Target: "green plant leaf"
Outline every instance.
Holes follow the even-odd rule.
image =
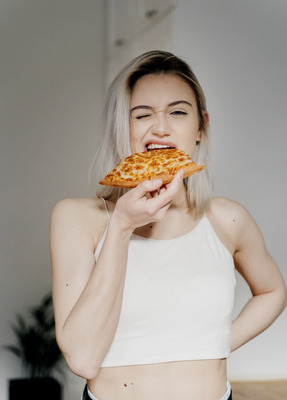
[[[64,375],[63,368],[63,356],[57,344],[55,334],[55,324],[53,310],[52,297],[50,293],[44,297],[39,305],[34,307],[30,308],[26,316],[16,314],[16,321],[11,324],[11,328],[16,338],[16,344],[10,344],[3,347],[11,352],[21,360],[24,367],[30,377],[39,377],[52,376],[55,371]]]

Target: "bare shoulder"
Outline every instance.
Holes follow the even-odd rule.
[[[93,239],[94,245],[105,229],[107,218],[104,204],[102,200],[98,198],[67,198],[59,201],[53,208],[51,216],[51,231],[64,230],[68,230],[76,227],[78,231],[81,231]]]
[[[220,238],[233,255],[238,250],[247,231],[251,229],[260,235],[259,229],[256,223],[248,211],[243,205],[236,201],[221,197],[217,197],[212,199],[211,207],[207,215],[215,230]]]
[[[80,215],[84,216],[87,215],[91,216],[93,214],[101,212],[103,208],[103,203],[101,199],[95,198],[96,199],[88,198],[66,198],[59,201],[54,207],[52,213],[52,217],[62,218],[69,217],[73,214],[76,218]]]
[[[233,200],[221,197],[217,197],[212,199],[211,207],[210,209],[210,213],[214,218],[218,218],[222,220],[227,223],[237,223],[237,225],[246,223],[251,221],[249,220],[252,219],[251,215],[243,205]]]
[[[92,199],[88,198],[66,198],[62,199],[54,205],[53,211],[63,210],[67,210],[73,208],[73,209],[78,208],[90,202],[91,202]]]

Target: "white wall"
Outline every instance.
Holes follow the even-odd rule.
[[[104,65],[103,61],[104,39],[104,1],[100,0],[0,0],[1,71],[0,166],[1,191],[0,210],[1,216],[0,251],[1,257],[0,300],[0,345],[13,341],[9,324],[15,318],[15,314],[37,304],[50,289],[50,266],[48,242],[49,219],[52,208],[59,199],[71,196],[76,197],[89,196],[88,179],[88,170],[95,148],[102,104]],[[22,375],[17,360],[1,350],[0,361],[0,399],[7,399],[8,379]],[[70,400],[79,399],[83,384],[81,378],[69,378],[65,398]]]
[[[287,4],[285,0],[236,0],[232,1],[222,0],[178,0],[177,15],[177,54],[187,58],[204,87],[207,98],[207,104],[210,114],[216,193],[236,200],[244,204],[257,221],[264,235],[269,250],[279,265],[287,281],[286,249],[287,227],[287,178],[286,155],[287,144],[286,125],[287,83],[286,75],[287,67]],[[233,353],[229,362],[229,374],[231,379],[287,379],[287,320],[285,311],[272,327],[260,336],[242,348]],[[249,291],[239,276],[238,278],[235,314],[249,297]]]

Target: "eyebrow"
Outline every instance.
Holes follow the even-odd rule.
[[[168,107],[170,107],[181,104],[186,104],[192,107],[192,104],[189,102],[185,100],[179,100],[168,104]],[[144,109],[151,110],[152,108],[151,106],[145,105],[140,105],[133,107],[130,111],[130,113],[138,109]]]

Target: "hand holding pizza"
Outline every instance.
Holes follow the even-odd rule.
[[[161,220],[164,216],[176,194],[183,178],[204,169],[205,165],[198,165],[190,159],[189,155],[181,150],[173,148],[147,151],[142,153],[135,153],[126,158],[115,167],[100,183],[104,185],[131,188],[128,192],[119,199],[114,212],[119,224],[127,230],[133,230],[140,226],[156,221]]]
[[[117,224],[123,229],[131,232],[138,227],[143,226],[149,223],[161,220],[165,215],[168,209],[176,195],[183,179],[184,174],[184,170],[180,169],[175,176],[171,183],[167,186],[165,190],[161,190],[163,182],[161,179],[157,179],[147,180],[141,183],[136,187],[132,189],[118,199],[113,215],[113,218],[117,220]],[[156,196],[148,196],[146,195],[153,192],[158,192]]]

